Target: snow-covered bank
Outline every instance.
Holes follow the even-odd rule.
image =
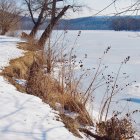
[[[65,140],[78,140],[79,138],[73,136],[73,134],[71,133],[65,128],[63,123],[59,121],[57,121],[58,117],[58,112],[54,111],[50,106],[44,103],[38,98],[34,96],[21,93],[17,91],[15,87],[10,84],[1,76],[0,77],[0,139],[3,140],[26,140],[24,139],[31,140],[60,140],[58,139]],[[5,66],[8,66],[10,60],[19,57],[23,55],[23,51],[17,48],[16,44],[20,41],[19,39],[10,37],[6,37],[0,36],[0,67],[1,71]]]
[[[17,139],[20,140],[26,140],[24,139],[31,140],[56,140],[60,139],[65,140],[70,140],[79,139],[77,138],[76,138],[65,128],[63,123],[59,121],[56,121],[58,115],[55,111],[51,109],[49,105],[45,104],[38,98],[34,96],[24,94],[17,91],[16,91],[15,87],[9,84],[1,77],[0,78],[0,129],[0,138],[3,140],[13,140]]]
[[[8,37],[4,36],[0,36],[0,73],[1,71],[3,68],[3,67],[8,66],[10,60],[13,59],[23,56],[23,50],[18,49],[16,45],[18,41],[19,43],[20,39],[16,38]]]

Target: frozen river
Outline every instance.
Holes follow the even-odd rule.
[[[125,90],[120,94],[117,95],[113,101],[114,101],[115,105],[112,105],[111,111],[116,110],[127,112],[130,112],[134,110],[140,110],[140,32],[129,32],[121,31],[123,32],[107,31],[82,31],[80,36],[77,39],[78,31],[68,31],[67,35],[61,37],[61,38],[58,42],[66,47],[73,47],[74,45],[76,52],[77,57],[78,55],[78,59],[82,59],[87,53],[87,58],[84,62],[86,68],[90,68],[95,67],[98,65],[99,59],[102,55],[105,49],[109,46],[111,47],[110,51],[108,53],[105,58],[103,63],[108,66],[109,66],[108,71],[108,73],[112,72],[116,73],[122,61],[128,56],[130,56],[130,60],[122,69],[122,73],[126,73],[130,77],[128,81],[126,81],[126,84],[132,81],[137,81],[137,82]],[[98,111],[100,102],[103,95],[104,95],[105,89],[104,87],[103,87],[94,92],[94,108],[97,112]],[[53,35],[52,36],[52,40],[57,40],[60,36],[62,32],[63,31],[54,31]],[[138,124],[139,126],[140,122],[140,113],[136,113],[138,114],[133,115],[134,118]],[[131,99],[131,101],[126,101],[123,99]],[[88,79],[84,84],[85,86],[88,82]],[[76,42],[75,44],[75,40],[77,40]]]
[[[132,81],[137,81],[136,83],[129,87],[121,93],[118,94],[113,101],[114,101],[115,105],[112,105],[111,109],[112,111],[117,110],[119,111],[130,112],[134,110],[140,110],[140,32],[128,32],[122,31],[124,32],[104,31],[82,31],[80,36],[77,40],[74,46],[75,46],[76,53],[79,59],[82,59],[87,53],[87,58],[84,62],[86,68],[91,68],[98,65],[99,59],[102,55],[105,49],[109,46],[111,47],[111,48],[107,55],[106,55],[103,63],[108,66],[107,73],[111,73],[112,72],[117,73],[117,71],[122,61],[128,56],[130,56],[130,61],[125,65],[123,67],[121,72],[123,73],[127,73],[127,75],[129,75],[128,81],[127,79],[125,84],[126,84]],[[106,88],[102,87],[97,90],[97,91],[93,93],[95,98],[94,99],[94,109],[98,111],[101,98],[104,94]],[[72,47],[74,43],[78,34],[78,31],[68,31],[68,32],[65,38],[66,42],[66,47],[68,43]],[[133,115],[134,119],[136,120],[139,125],[140,123],[140,113],[136,113],[138,114]],[[53,39],[60,34],[60,31],[55,31],[53,35]],[[130,101],[126,101],[123,99],[130,99],[131,97],[131,103]],[[88,79],[84,84],[86,85],[88,83]]]

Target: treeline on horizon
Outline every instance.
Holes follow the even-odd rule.
[[[59,24],[55,27],[55,29],[62,30],[96,30],[111,30],[120,31],[125,30],[130,31],[128,30],[136,31],[140,31],[140,16],[114,16],[110,17],[106,16],[98,16],[96,17],[86,17],[74,19],[66,19],[60,20]],[[30,30],[31,29],[33,25],[30,18],[26,17],[24,19],[23,17],[21,29],[28,30]],[[43,24],[40,29],[44,29],[45,24],[47,24],[48,21],[45,21],[47,22]]]
[[[139,18],[129,17],[118,17],[112,20],[111,28],[116,31],[127,30],[139,31],[140,29],[140,19]]]

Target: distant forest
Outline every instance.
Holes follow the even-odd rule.
[[[55,28],[60,30],[64,29],[69,30],[116,30],[114,31],[128,30],[139,31],[140,29],[140,16],[111,16],[113,17],[105,16],[98,16],[96,17],[87,17],[74,19],[64,20],[64,19],[59,22]],[[33,26],[31,19],[27,17],[24,17],[22,20],[22,24],[21,28],[25,30],[30,30]],[[46,26],[42,25],[40,29],[44,29],[45,27]],[[47,24],[48,19],[47,21],[44,24]]]

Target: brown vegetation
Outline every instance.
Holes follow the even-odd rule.
[[[116,140],[114,139],[121,140],[125,140],[134,138],[134,134],[135,132],[132,126],[132,121],[127,117],[125,117],[121,119],[114,116],[115,117],[113,117],[110,119],[106,121],[103,121],[97,124],[97,133],[98,135],[103,137],[103,136],[108,138],[110,140]]]
[[[102,58],[101,59],[98,67],[93,78],[86,91],[81,93],[79,86],[84,75],[83,73],[79,79],[75,79],[74,75],[75,61],[75,55],[73,55],[73,47],[68,56],[66,62],[62,52],[60,62],[63,61],[62,67],[60,71],[61,75],[59,79],[55,79],[51,76],[51,72],[53,67],[53,63],[54,57],[51,48],[47,49],[47,54],[44,50],[45,45],[51,34],[53,29],[58,22],[65,14],[70,8],[73,8],[73,6],[68,4],[64,6],[58,8],[56,4],[57,4],[58,0],[53,0],[49,4],[47,0],[43,1],[39,1],[33,5],[30,3],[31,1],[25,0],[34,25],[34,26],[29,36],[23,32],[22,35],[23,38],[27,39],[28,43],[20,43],[20,47],[27,51],[24,56],[10,61],[10,65],[4,69],[2,73],[12,84],[16,86],[19,91],[25,91],[29,94],[35,95],[40,98],[47,103],[53,108],[60,112],[60,116],[66,127],[77,137],[81,137],[79,130],[84,133],[99,140],[116,140],[114,139],[123,140],[133,138],[134,133],[131,121],[127,118],[119,119],[116,117],[112,117],[111,119],[107,120],[111,103],[114,96],[119,92],[117,82],[120,71],[122,65],[129,61],[129,57],[122,63],[120,67],[113,83],[113,87],[110,94],[108,94],[109,98],[104,101],[101,105],[100,120],[97,124],[97,134],[93,133],[87,129],[85,129],[85,126],[93,126],[93,121],[86,108],[86,105],[91,98],[92,100],[92,92],[97,88],[103,85],[105,81],[96,83],[97,78],[103,72],[101,68]],[[19,20],[19,15],[21,11],[18,11],[16,4],[7,0],[0,0],[0,29],[2,36],[11,29],[15,29]],[[41,24],[43,24],[48,16],[50,16],[50,20],[45,29],[39,40],[35,40],[35,36]],[[16,83],[15,79],[23,79],[27,80],[26,88]],[[37,12],[39,13],[37,21],[34,20],[33,13],[37,7],[40,7]],[[77,114],[74,118],[69,115],[71,113]],[[109,78],[107,82],[108,86],[112,84]],[[111,47],[108,47],[104,54],[105,55]],[[104,114],[105,116],[105,121],[101,121]],[[82,69],[83,65],[80,60],[80,66]],[[41,8],[38,2],[42,3]],[[65,68],[65,63],[67,63],[67,68]],[[104,78],[100,79],[104,81]],[[80,36],[80,33],[77,35]],[[81,128],[82,125],[84,128]],[[66,84],[66,80],[68,81]]]
[[[28,51],[23,54],[25,55],[19,58],[15,59],[14,59],[10,61],[10,65],[4,68],[4,69],[1,74],[5,76],[9,81],[11,83],[16,86],[18,90],[23,92],[25,91],[25,87],[23,87],[17,83],[16,83],[15,79],[23,79],[27,80],[28,76],[29,67],[30,67],[33,62],[34,56],[35,56],[34,52],[30,51]]]
[[[86,135],[94,138],[97,140],[114,140],[116,139],[121,140],[125,140],[133,138],[135,132],[132,125],[132,121],[125,117],[121,119],[115,116],[108,120],[102,121],[96,124],[96,133],[86,129],[86,126],[93,126],[93,122],[90,116],[88,111],[86,110],[85,103],[86,98],[81,94],[77,91],[76,92],[77,86],[76,88],[72,86],[73,81],[71,81],[71,86],[67,89],[57,80],[52,77],[50,73],[49,74],[45,68],[46,64],[46,55],[44,55],[44,52],[40,51],[29,51],[29,45],[29,43],[20,43],[20,48],[25,49],[23,50],[28,50],[27,52],[25,52],[24,56],[10,61],[10,66],[6,67],[3,71],[2,73],[12,84],[16,86],[19,91],[25,92],[25,91],[29,94],[31,94],[41,98],[44,102],[49,104],[51,107],[60,112],[60,117],[63,122],[64,123],[66,128],[76,136],[81,138],[82,137],[79,132],[79,131],[86,134]],[[15,82],[14,78],[21,79],[26,79],[27,81],[27,85],[28,86],[24,87],[20,85]],[[76,115],[75,117],[71,117],[69,114],[71,113],[75,113]],[[69,69],[71,73],[73,69]],[[74,89],[75,93],[73,95],[73,91]],[[65,78],[65,74],[63,70],[63,72]],[[80,127],[83,126],[82,128]]]
[[[1,35],[5,35],[8,31],[13,31],[13,30],[15,31],[19,26],[19,15],[21,14],[21,10],[17,8],[16,2],[13,0],[14,1],[4,0],[0,0],[0,33]]]
[[[69,92],[65,92],[64,94],[63,89],[65,87],[60,86],[60,83],[56,80],[52,78],[50,74],[47,73],[44,69],[43,65],[41,64],[44,64],[42,57],[40,60],[39,58],[35,60],[30,68],[30,71],[28,80],[26,90],[28,93],[39,97],[45,102],[51,105],[51,107],[52,107],[57,110],[62,114],[60,115],[62,120],[65,124],[68,129],[72,132],[75,132],[79,137],[79,134],[77,130],[82,124],[84,126],[89,125],[93,125],[92,119],[91,118],[85,107],[85,106],[81,101],[80,94],[76,96],[72,96]],[[70,117],[65,115],[65,111],[69,112],[69,113],[73,112],[78,114],[76,118],[75,119],[71,118],[70,120]],[[60,106],[60,108],[58,110],[57,104],[61,105]],[[70,123],[73,122],[72,124]]]
[[[29,14],[31,18],[34,25],[29,35],[29,38],[35,38],[37,33],[39,29],[42,24],[46,25],[44,30],[36,45],[38,45],[39,48],[43,50],[45,46],[46,42],[49,38],[54,28],[62,17],[65,16],[66,12],[70,9],[73,9],[73,11],[76,11],[80,9],[82,7],[80,6],[76,5],[74,1],[70,2],[65,1],[65,2],[62,0],[37,0],[39,1],[24,0],[25,7],[26,7]],[[66,4],[58,4],[56,3],[60,3],[63,2]],[[46,19],[48,18],[49,20]]]
[[[42,53],[44,52],[40,51],[29,51],[28,44],[24,43],[20,43],[20,48],[21,48],[28,51],[24,53],[24,56],[10,61],[10,65],[4,69],[2,73],[9,81],[11,83],[16,86],[17,89],[22,92],[26,92],[29,94],[31,94],[41,98],[43,101],[47,103],[56,110],[60,112],[60,116],[66,127],[76,136],[81,137],[78,131],[81,125],[86,126],[93,125],[93,123],[91,118],[85,107],[85,106],[81,101],[82,98],[80,94],[77,94],[77,96],[72,96],[68,91],[64,93],[62,87],[59,82],[50,75],[45,69],[46,58]],[[17,83],[16,83],[15,79],[23,79],[27,80],[26,88],[22,86]],[[71,118],[69,115],[65,115],[65,111],[70,113],[74,113],[78,114],[75,118]],[[60,108],[58,108],[57,104],[60,104]]]

